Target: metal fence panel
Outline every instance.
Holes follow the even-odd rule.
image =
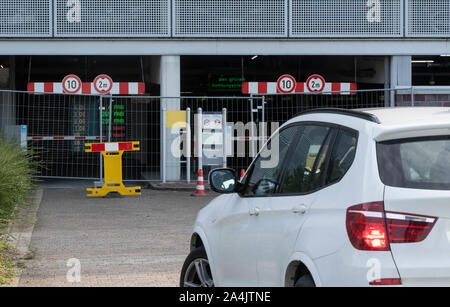
[[[42,163],[37,176],[50,177],[81,178],[100,178],[99,169],[100,165],[99,154],[84,153],[84,143],[89,142],[95,143],[100,141],[99,130],[99,96],[65,95],[50,94],[46,95],[34,95],[23,92],[12,92],[0,91],[0,112],[2,120],[1,128],[4,134],[10,126],[27,125],[28,146]]]
[[[362,0],[290,0],[290,36],[295,37],[398,37],[403,36],[403,0],[372,1]]]
[[[206,1],[202,0],[173,0],[173,36],[178,37],[287,37],[287,16],[288,0],[210,0]]]
[[[38,175],[44,177],[97,179],[101,177],[102,161],[99,154],[84,152],[84,144],[105,141],[117,142],[124,141],[139,141],[141,150],[137,152],[128,152],[123,155],[123,177],[125,181],[160,181],[163,177],[163,169],[169,169],[178,174],[177,180],[196,179],[199,162],[196,156],[176,158],[169,157],[172,144],[161,145],[162,131],[177,134],[181,131],[169,132],[161,120],[162,108],[169,110],[190,110],[191,149],[193,155],[195,146],[195,117],[200,107],[203,113],[221,113],[226,109],[227,122],[233,124],[231,132],[232,146],[231,155],[226,158],[227,166],[237,170],[246,169],[261,146],[272,132],[272,128],[276,128],[302,111],[317,108],[375,108],[389,106],[389,99],[394,98],[397,106],[450,105],[448,92],[436,95],[431,92],[417,92],[412,96],[413,89],[390,90],[389,89],[357,91],[352,95],[332,95],[328,93],[237,97],[179,97],[109,96],[50,94],[32,94],[14,91],[0,91],[0,130],[4,133],[10,127],[27,124],[28,132],[28,148],[32,149],[43,163]],[[205,179],[210,169],[222,166],[219,161],[217,165],[204,165]],[[239,133],[235,123],[241,123],[245,128]],[[256,131],[252,132],[249,123],[254,123]],[[239,147],[244,148],[244,155],[239,154]]]
[[[134,181],[159,181],[161,177],[160,168],[160,107],[161,99],[157,97],[105,97],[103,101],[103,109],[102,120],[103,134],[110,142],[136,141],[140,141],[140,151],[127,152],[122,156],[123,168],[123,179]]]
[[[264,110],[265,114],[265,120],[268,122],[276,122],[283,123],[300,113],[311,109],[326,108],[342,108],[347,109],[370,108],[378,108],[385,107],[386,103],[386,97],[389,95],[390,91],[382,90],[372,90],[368,91],[356,91],[354,95],[330,95],[326,93],[318,94],[306,94],[284,95],[273,95],[265,97],[265,106]]]
[[[442,86],[432,87],[434,86],[416,86],[409,89],[396,91],[396,106],[405,107],[405,106],[420,107],[450,107],[450,87]]]
[[[159,181],[163,179],[163,167],[169,172],[176,172],[180,181],[189,178],[194,181],[197,177],[198,165],[198,158],[194,156],[195,132],[195,117],[200,107],[203,113],[220,113],[227,108],[227,122],[241,122],[246,124],[252,120],[251,103],[248,97],[146,97],[142,96],[130,97],[123,97],[112,97],[112,102],[110,107],[108,98],[103,99],[103,135],[110,136],[110,141],[139,141],[141,150],[137,152],[127,152],[123,157],[123,177],[125,181]],[[170,156],[172,144],[166,143],[166,154],[161,143],[163,125],[160,118],[162,106],[169,110],[185,110],[190,109],[190,116],[191,146],[192,154],[190,158],[183,156],[179,158]],[[227,165],[238,170],[246,168],[252,160],[251,156],[240,157],[233,153],[227,160]],[[246,131],[246,136],[238,140],[238,135],[234,136],[235,142],[242,142],[244,147],[248,149],[249,143],[249,131]],[[221,165],[204,165],[205,179],[210,170]],[[255,98],[253,102],[257,108],[257,101],[261,101],[261,98]],[[189,159],[190,168],[186,167]],[[110,115],[109,108],[114,111]],[[171,133],[168,127],[166,133]],[[258,121],[256,114],[254,120]],[[167,156],[163,161],[163,155]],[[232,149],[238,150],[237,146]]]
[[[56,0],[55,17],[55,36],[60,37],[166,37],[170,36],[170,0],[82,0],[78,1]]]
[[[406,37],[446,37],[450,36],[450,1],[444,0],[429,0],[425,1],[421,0],[406,0],[406,24],[407,22],[406,33]]]
[[[27,0],[0,0],[0,37],[50,37],[52,34],[52,1],[48,0],[47,1]]]

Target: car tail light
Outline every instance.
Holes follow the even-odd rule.
[[[401,279],[399,278],[390,278],[386,279],[381,279],[372,281],[368,284],[373,285],[402,285]]]
[[[346,224],[348,236],[352,244],[356,249],[363,250],[390,251],[390,243],[406,243],[419,242],[425,239],[432,229],[437,220],[437,217],[422,216],[409,214],[384,211],[384,202],[373,202],[352,206],[347,209]]]
[[[374,202],[372,203],[366,203],[350,207],[347,211],[346,225],[349,238],[352,244],[356,249],[363,250],[371,250],[386,251],[390,250],[388,238],[388,234],[384,217],[384,206],[383,202]]]
[[[390,212],[386,212],[386,218],[389,231],[390,235],[389,238],[391,243],[406,243],[419,242],[424,240],[428,235],[432,229],[437,220],[435,217],[423,216],[399,213]]]

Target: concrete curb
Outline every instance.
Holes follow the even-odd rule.
[[[32,252],[30,247],[33,231],[37,220],[37,216],[43,196],[43,189],[38,189],[30,196],[31,200],[29,205],[20,207],[17,218],[12,220],[8,230],[8,239],[10,240],[11,246],[17,250],[19,258],[23,259]],[[9,286],[10,287],[17,287],[19,284],[20,278],[24,269],[19,269],[19,270],[16,276]]]

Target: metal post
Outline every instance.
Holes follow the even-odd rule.
[[[197,146],[198,166],[198,170],[203,169],[202,154],[203,156],[203,142],[202,137],[203,127],[202,112],[202,108],[198,108],[197,123]]]
[[[166,183],[166,108],[163,108],[162,111],[161,115],[162,137],[162,163],[161,174],[162,178],[161,178],[163,183]]]
[[[250,111],[251,118],[250,116],[251,128],[251,133],[249,145],[250,145],[251,157],[255,157],[254,142],[253,143],[254,132],[253,123],[254,125],[253,104],[253,94],[251,94],[250,99]]]
[[[411,106],[414,107],[415,105],[414,89],[413,85],[411,88]]]
[[[109,100],[109,117],[108,134],[108,142],[111,142],[112,128],[112,99],[112,95],[110,95]]]
[[[191,164],[191,114],[191,109],[187,107],[186,112],[186,137],[185,141],[186,151],[186,180],[189,184],[190,180]]]
[[[390,99],[391,94],[389,90],[387,90],[391,87],[390,84],[390,57],[386,56],[384,60],[384,80],[385,78],[384,87],[385,88],[384,95],[384,107],[387,108],[390,106]]]
[[[102,96],[99,96],[99,132],[100,142],[103,142],[103,98]],[[101,184],[103,181],[103,157],[101,151],[99,154],[100,163],[99,172],[99,180]]]
[[[222,110],[222,132],[223,138],[222,142],[223,160],[223,167],[226,168],[227,166],[227,151],[228,153],[227,146],[227,110],[228,109],[224,108]]]
[[[390,95],[390,107],[395,107],[396,103],[396,89],[398,82],[397,73],[398,75],[398,66],[394,56],[390,56],[390,86],[391,90]]]
[[[395,89],[391,89],[390,96],[390,107],[395,107],[396,91],[398,91],[394,88]]]
[[[262,96],[262,129],[260,137],[264,138],[260,141],[260,145],[259,150],[260,150],[265,142],[266,133],[265,128],[265,96]]]

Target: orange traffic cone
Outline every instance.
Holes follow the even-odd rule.
[[[204,183],[203,174],[203,169],[200,169],[198,175],[198,177],[196,189],[195,193],[190,196],[206,196]]]
[[[241,183],[245,175],[245,170],[243,169],[241,169],[240,178],[239,180]]]

